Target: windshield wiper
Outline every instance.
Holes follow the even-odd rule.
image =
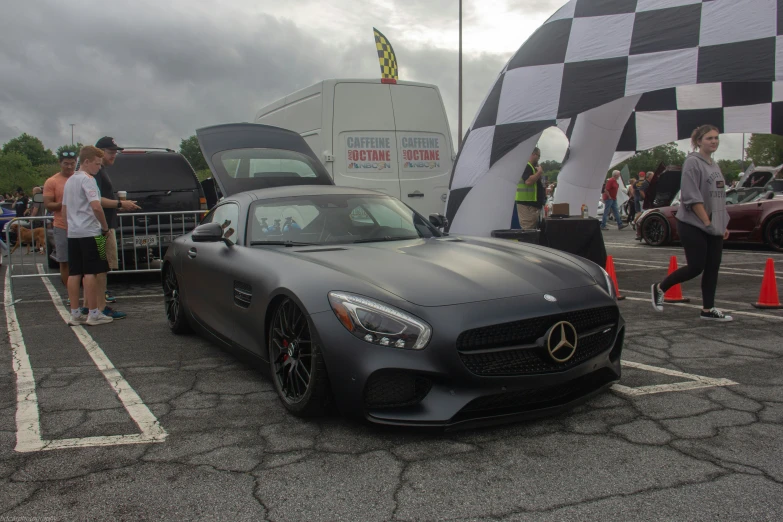
[[[252,246],[269,245],[285,246],[287,247],[300,246],[311,246],[316,244],[314,243],[301,242],[289,241],[253,241],[249,244]]]
[[[418,239],[421,237],[417,236],[404,236],[396,237],[387,236],[379,238],[369,238],[359,239],[352,242],[355,243],[367,243],[374,242],[395,241],[407,240]]]

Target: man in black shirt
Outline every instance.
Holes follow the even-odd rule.
[[[28,206],[28,198],[25,194],[23,189],[20,186],[17,190],[17,198],[15,204],[16,218],[23,218]]]
[[[104,154],[102,167],[95,177],[101,196],[101,206],[103,207],[109,229],[109,233],[106,239],[106,256],[110,269],[119,270],[118,259],[118,252],[116,240],[116,229],[118,225],[117,213],[119,209],[130,211],[139,209],[135,201],[115,199],[115,192],[110,179],[104,167],[113,165],[117,152],[124,149],[118,146],[112,137],[106,136],[98,140],[95,146],[103,150]],[[103,310],[104,314],[116,320],[126,318],[126,313],[116,311],[105,305],[105,301],[114,302],[114,298],[107,290],[107,274],[98,275],[99,290],[99,310]]]

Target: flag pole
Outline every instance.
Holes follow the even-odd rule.
[[[462,0],[459,0],[459,51],[458,96],[458,151],[461,150],[463,137],[462,128],[462,53]]]

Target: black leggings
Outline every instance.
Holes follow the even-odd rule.
[[[703,272],[701,283],[703,303],[703,309],[710,309],[714,307],[714,301],[718,278],[718,274],[722,257],[723,237],[711,235],[692,225],[677,221],[677,227],[681,242],[684,248],[687,261],[687,265],[670,274],[660,285],[660,289],[665,292],[674,286],[695,278]]]

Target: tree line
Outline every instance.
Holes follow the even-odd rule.
[[[0,193],[13,193],[19,186],[29,194],[33,186],[42,185],[47,178],[59,171],[58,156],[64,150],[77,152],[82,147],[82,143],[62,145],[54,151],[47,149],[39,138],[23,132],[23,134],[4,143],[0,152]],[[730,182],[736,180],[752,161],[756,166],[775,166],[783,164],[783,136],[764,134],[752,134],[746,149],[747,160],[717,160],[726,180]],[[661,162],[667,165],[682,165],[686,155],[673,142],[638,153],[614,168],[621,170],[627,165],[632,177],[643,171],[655,171]],[[212,176],[198,143],[197,137],[193,135],[181,140],[179,151],[190,163],[194,169],[200,181]],[[560,162],[549,160],[540,163],[547,179],[550,183],[556,180],[562,166]]]

